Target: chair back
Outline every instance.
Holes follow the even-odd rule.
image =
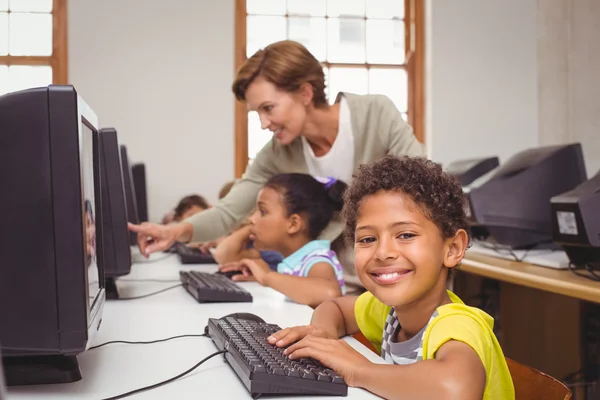
[[[568,387],[558,380],[546,374],[527,366],[507,358],[506,361],[511,374],[515,390],[515,396],[516,400],[534,399],[555,400],[568,400],[572,398],[572,393]]]

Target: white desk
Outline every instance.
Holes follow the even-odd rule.
[[[202,334],[210,316],[218,318],[234,312],[248,312],[256,314],[268,322],[284,327],[309,323],[312,312],[312,308],[287,301],[282,294],[253,282],[241,283],[253,296],[253,303],[199,304],[181,287],[144,299],[125,301],[106,301],[102,324],[93,345],[115,340],[147,341],[185,334]],[[145,345],[115,344],[82,353],[78,358],[83,379],[78,382],[67,384],[20,387],[11,387],[8,391],[8,400],[34,399],[58,399],[97,400],[116,395],[166,380],[183,372],[217,350],[209,337],[176,339],[168,342]],[[178,400],[195,399],[252,399],[249,393],[228,364],[219,355],[206,362],[187,376],[159,388],[132,396],[132,399],[148,400],[171,399]],[[217,270],[215,265],[187,268],[180,265],[176,257],[172,256],[153,263],[133,265],[131,274],[117,282],[122,297],[138,296],[177,284],[177,282],[125,282],[130,279],[151,279],[178,280],[180,269]],[[350,344],[374,362],[384,362],[355,339],[346,338]],[[349,388],[347,399],[373,399],[378,397],[362,389]],[[331,397],[310,397],[285,397],[286,400],[301,399],[331,399]]]

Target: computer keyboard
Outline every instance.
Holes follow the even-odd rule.
[[[195,271],[180,271],[180,278],[187,291],[199,302],[252,302],[252,295],[247,291],[232,281],[224,275],[220,275]]]
[[[226,317],[219,319],[210,318],[208,324],[208,334],[219,350],[227,350],[224,356],[253,397],[257,398],[264,394],[294,394],[346,396],[348,388],[342,377],[332,370],[323,366],[317,360],[306,358],[307,359],[290,360],[283,352],[284,348],[278,348],[268,343],[265,338],[282,328],[276,325],[231,317]]]
[[[175,250],[179,257],[181,264],[215,264],[216,262],[212,254],[208,253],[203,253],[200,249],[196,248],[190,247],[184,244],[177,244]]]

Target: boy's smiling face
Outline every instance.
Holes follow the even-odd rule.
[[[455,238],[444,239],[438,226],[428,218],[410,197],[396,191],[381,191],[365,197],[360,202],[355,232],[354,250],[355,254],[355,264],[358,276],[365,288],[386,305],[395,306],[398,310],[424,300],[438,298],[445,293],[448,270],[446,266],[452,267],[459,263],[465,251],[455,244]]]

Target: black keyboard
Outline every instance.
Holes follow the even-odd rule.
[[[181,264],[215,264],[216,262],[212,254],[208,253],[203,253],[200,249],[196,248],[190,247],[184,244],[176,244],[175,250],[179,257]]]
[[[290,360],[283,352],[284,348],[278,348],[268,343],[265,338],[282,328],[276,325],[229,317],[225,317],[221,319],[209,319],[207,332],[219,350],[227,350],[224,356],[253,397],[257,398],[264,394],[293,394],[347,396],[348,388],[342,377],[332,370],[325,367],[317,361],[309,358],[294,360]]]
[[[199,302],[252,302],[252,295],[247,291],[223,275],[219,275],[194,271],[180,271],[180,278],[184,286],[191,295]]]

